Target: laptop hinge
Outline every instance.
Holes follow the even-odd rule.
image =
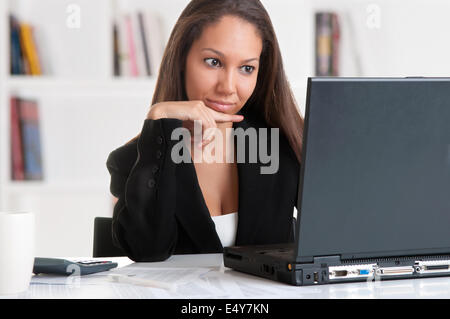
[[[297,260],[294,266],[296,270],[315,269],[324,269],[330,266],[340,265],[340,261],[341,259],[339,255],[335,255],[337,256],[328,256],[312,257],[312,261],[302,262],[300,262]]]
[[[324,266],[337,265],[341,263],[341,256],[339,255],[335,255],[331,256],[324,256],[314,257],[314,264],[316,264]]]
[[[341,257],[340,255],[334,255],[330,256],[320,256],[314,257],[310,256],[302,257],[297,257],[296,262],[298,264],[303,264],[307,263],[316,264],[332,264],[332,265],[340,263]]]
[[[314,257],[310,256],[297,256],[295,262],[298,263],[313,263],[314,259]]]

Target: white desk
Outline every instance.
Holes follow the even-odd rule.
[[[296,287],[245,274],[223,267],[222,254],[207,254],[203,255],[176,255],[163,262],[151,263],[134,263],[126,257],[114,258],[98,258],[105,260],[112,260],[118,262],[121,270],[149,271],[161,274],[173,275],[177,271],[196,272],[198,276],[191,278],[184,284],[180,284],[174,293],[163,289],[138,286],[130,284],[116,283],[105,279],[107,275],[100,275],[96,277],[80,277],[76,278],[62,277],[52,284],[38,284],[35,277],[27,292],[16,295],[0,296],[0,298],[113,298],[186,298],[192,299],[201,298],[231,298],[242,299],[249,298],[253,299],[270,298],[306,298],[310,299],[321,298],[450,298],[450,277],[404,280],[394,280],[379,282],[367,282]]]

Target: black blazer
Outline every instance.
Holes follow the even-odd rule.
[[[163,261],[173,254],[194,253],[220,253],[223,249],[201,191],[193,162],[175,164],[171,158],[172,147],[180,141],[171,141],[172,130],[183,125],[181,119],[170,119],[145,120],[141,133],[138,139],[115,150],[108,156],[107,167],[111,176],[110,190],[112,194],[118,198],[113,215],[113,242],[124,250],[133,261]],[[243,245],[285,243],[293,241],[293,209],[297,202],[299,172],[300,166],[293,151],[279,130],[279,170],[274,174],[260,174],[260,167],[270,165],[259,162],[250,163],[247,154],[245,163],[238,163],[239,191],[238,224],[235,245]],[[263,122],[246,116],[244,120],[233,124],[233,128],[267,127]],[[266,137],[270,144],[270,129]],[[246,155],[250,147],[246,142]]]

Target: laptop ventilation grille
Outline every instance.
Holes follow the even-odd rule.
[[[437,259],[435,260],[446,259],[450,259],[450,255],[422,255],[420,256],[412,256],[390,257],[372,258],[350,259],[342,259],[341,262],[343,264],[367,263],[376,262],[386,262],[403,261],[423,259],[432,260]]]

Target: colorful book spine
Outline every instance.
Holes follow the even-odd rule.
[[[119,58],[120,76],[131,76],[130,67],[130,55],[128,49],[127,29],[125,16],[121,16],[117,19],[118,23],[118,40]]]
[[[145,66],[146,76],[150,76],[152,73],[149,56],[147,40],[147,34],[145,29],[145,25],[143,13],[142,12],[138,12],[138,17],[140,34],[144,58],[145,60]]]
[[[22,150],[24,161],[24,172],[26,180],[43,180],[43,170],[41,148],[40,128],[39,121],[39,115],[37,102],[33,100],[29,100],[21,99],[19,105],[19,113],[22,142]]]
[[[114,71],[114,76],[120,76],[121,72],[120,67],[120,58],[119,39],[119,35],[118,34],[119,32],[117,23],[114,23],[113,28],[113,63],[114,63],[113,67]]]
[[[315,49],[316,59],[315,72],[316,76],[339,76],[339,49],[340,33],[337,13],[320,12],[315,15],[316,32],[315,37],[316,42]]]
[[[340,41],[340,28],[338,16],[336,13],[333,13],[331,17],[332,25],[332,40],[331,53],[332,51],[331,74],[333,76],[338,76],[340,72],[339,71],[339,63]]]
[[[10,140],[11,162],[11,180],[25,180],[24,169],[23,155],[22,144],[22,138],[21,134],[19,112],[20,100],[14,96],[10,98]]]
[[[117,47],[118,53],[113,56],[118,56],[120,72],[114,72],[124,76],[146,76],[157,75],[164,51],[164,37],[162,33],[163,27],[161,19],[158,15],[150,11],[140,11],[133,13],[129,12],[118,17],[117,27],[113,26],[113,36],[118,42]]]
[[[128,51],[130,55],[130,68],[131,76],[138,76],[138,68],[137,63],[136,48],[135,44],[133,31],[132,20],[130,15],[125,16],[127,36]]]
[[[140,24],[138,14],[133,14],[131,16],[133,32],[133,36],[135,47],[136,61],[138,73],[138,76],[146,76],[145,53],[143,46]]]
[[[316,16],[316,76],[326,76],[330,75],[331,59],[331,26],[330,15],[327,13],[317,13]]]
[[[41,75],[41,69],[36,47],[33,37],[33,30],[32,26],[26,23],[22,23],[20,26],[20,32],[21,42],[24,54],[29,65],[29,70],[31,75]]]
[[[16,18],[12,15],[9,16],[10,28],[10,73],[13,75],[17,75],[24,74],[23,58],[22,49],[20,43],[20,28],[19,23]]]

